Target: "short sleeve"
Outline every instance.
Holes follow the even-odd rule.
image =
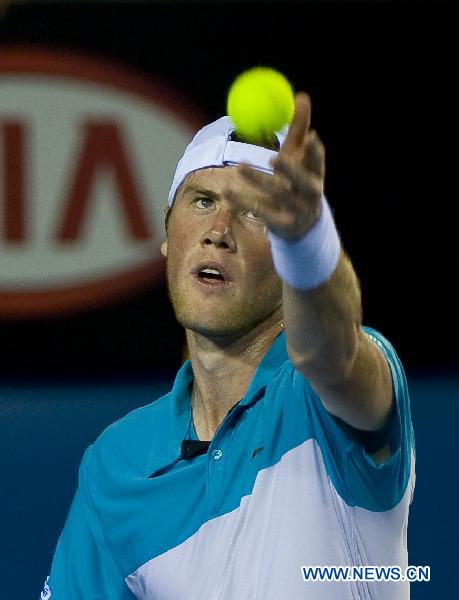
[[[412,467],[414,472],[415,448],[414,435],[412,427],[408,387],[402,364],[394,349],[387,339],[374,329],[363,327],[362,329],[382,351],[390,368],[394,400],[394,411],[389,421],[388,438],[391,449],[391,456],[382,463],[376,463],[363,445],[347,432],[325,408],[320,398],[314,391],[308,381],[298,372],[293,376],[296,381],[296,390],[302,394],[301,401],[304,405],[313,435],[319,445],[328,475],[339,493],[348,505],[359,506],[374,511],[389,510],[399,503],[403,496],[410,480]]]
[[[90,461],[92,445],[84,453],[79,472],[79,484],[66,520],[65,525],[57,544],[50,575],[47,580],[40,599],[61,600],[131,600],[135,598],[127,586],[106,544],[100,523],[92,505],[87,480],[87,462]]]

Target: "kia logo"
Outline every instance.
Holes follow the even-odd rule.
[[[164,209],[176,164],[194,132],[203,125],[204,120],[178,92],[154,77],[141,75],[119,65],[65,53],[34,48],[4,49],[0,50],[0,317],[27,318],[79,310],[109,303],[159,280],[164,275],[164,261],[160,254],[160,245],[164,236]]]

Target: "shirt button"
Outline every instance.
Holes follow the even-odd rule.
[[[212,455],[213,459],[217,461],[222,457],[223,453],[220,449],[215,449],[217,450],[213,450]]]

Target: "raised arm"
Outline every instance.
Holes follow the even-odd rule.
[[[333,220],[323,193],[325,169],[325,155],[323,145],[315,132],[309,130],[310,114],[310,101],[306,93],[298,93],[295,102],[295,115],[286,140],[273,163],[274,175],[269,176],[243,165],[237,167],[246,180],[263,192],[267,201],[250,207],[247,199],[232,197],[233,200],[255,211],[266,223],[270,237],[275,265],[284,282],[283,287],[284,317],[288,351],[293,364],[310,382],[328,411],[353,427],[370,431],[382,428],[390,416],[393,402],[390,371],[385,358],[376,345],[361,329],[361,302],[359,282],[349,258],[340,246]]]

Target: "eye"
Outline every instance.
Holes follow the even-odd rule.
[[[257,220],[261,220],[261,216],[257,215],[259,214],[257,213],[252,210],[247,210],[245,214],[250,218],[253,219]]]
[[[196,198],[193,202],[198,208],[202,208],[205,209],[209,208],[213,205],[214,201],[213,199],[206,197],[198,197],[200,198]]]

